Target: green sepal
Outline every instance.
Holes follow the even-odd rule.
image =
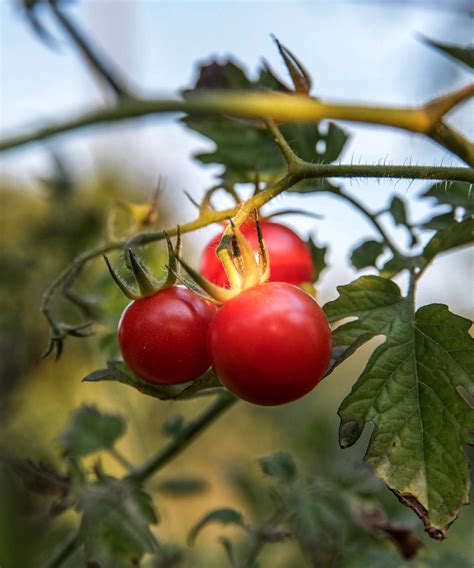
[[[291,51],[281,44],[277,38],[273,37],[279,52],[291,77],[296,93],[309,94],[312,86],[312,80],[308,72],[302,64]]]
[[[260,222],[258,216],[257,210],[254,211],[255,217],[256,227],[259,246],[259,253],[258,264],[260,271],[260,276],[261,280],[265,281],[269,278],[270,274],[270,267],[268,251],[264,241]]]
[[[180,228],[178,225],[177,232],[177,237],[176,246],[174,250],[168,232],[164,231],[165,237],[167,244],[169,261],[167,267],[167,275],[166,279],[160,287],[160,290],[165,289],[171,287],[176,284],[177,277],[178,267],[175,254],[180,254],[182,245]]]
[[[176,258],[181,265],[186,271],[196,284],[214,300],[221,303],[231,299],[237,294],[230,290],[218,286],[204,278],[201,274],[184,261],[180,256],[176,255]],[[184,285],[190,287],[187,282],[183,280]],[[191,288],[192,291],[195,291]]]
[[[131,249],[128,251],[131,268],[139,287],[141,293],[143,297],[151,296],[155,294],[159,291],[160,287],[159,283],[154,279],[145,266],[139,259]]]
[[[104,253],[103,257],[105,261],[108,268],[110,274],[117,285],[125,296],[132,300],[136,300],[140,298],[140,294],[132,288],[124,281],[110,262],[107,256]]]
[[[242,287],[243,282],[243,277],[245,265],[242,255],[242,250],[239,241],[235,232],[235,228],[232,219],[229,220],[232,227],[232,234],[228,234],[224,233],[216,249],[216,254],[222,265],[232,288]]]

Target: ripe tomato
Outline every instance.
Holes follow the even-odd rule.
[[[247,290],[224,304],[218,311],[209,328],[209,344],[213,366],[221,382],[232,392],[246,401],[262,405],[278,405],[298,399],[314,388],[322,378],[330,359],[332,347],[331,332],[323,311],[312,297],[302,290],[286,283],[267,283]]]
[[[118,339],[121,352],[125,361],[132,370],[146,381],[164,384],[177,384],[196,379],[210,367],[210,356],[208,351],[207,338],[209,324],[216,312],[216,307],[200,298],[182,286],[174,286],[147,297],[133,301],[127,306],[122,314],[118,328]]]
[[[306,243],[293,231],[287,227],[274,222],[263,220],[261,224],[262,233],[268,251],[270,262],[270,281],[277,282],[285,282],[296,285],[312,281],[313,265],[310,251]],[[209,242],[204,252],[201,261],[201,274],[217,285],[228,287],[229,283],[223,267],[216,254],[216,249],[220,241],[222,233]],[[259,247],[255,222],[248,222],[241,226],[241,231],[256,252]]]

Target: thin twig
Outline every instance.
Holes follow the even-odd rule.
[[[45,568],[58,568],[75,552],[79,545],[79,537],[78,533],[77,533],[70,537],[59,551],[49,562]]]
[[[229,393],[225,392],[218,395],[214,401],[195,419],[186,424],[179,433],[153,456],[132,474],[128,477],[137,482],[143,482],[155,473],[180,453],[208,426],[218,417],[234,404],[237,399]]]
[[[353,205],[353,207],[360,211],[379,233],[387,247],[389,248],[393,255],[400,259],[405,260],[410,257],[405,256],[392,241],[381,224],[378,220],[375,214],[369,211],[360,201],[346,193],[340,192],[334,192],[335,195],[342,198]]]
[[[93,48],[90,43],[79,30],[77,25],[60,9],[56,1],[50,0],[49,3],[54,14],[60,24],[80,51],[86,61],[92,68],[96,75],[102,78],[110,88],[118,99],[125,98],[130,98],[131,94],[123,81],[118,76],[115,70],[113,70],[110,63],[105,61],[103,56],[100,56]]]

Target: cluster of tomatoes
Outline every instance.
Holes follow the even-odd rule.
[[[298,286],[312,280],[313,266],[310,252],[305,242],[289,228],[265,219],[260,226],[267,248],[271,271],[269,281],[243,291],[220,306],[207,301],[183,286],[173,286],[134,301],[127,306],[120,319],[118,337],[123,358],[131,369],[146,381],[162,384],[177,384],[195,380],[211,366],[222,383],[228,390],[244,400],[261,405],[278,405],[298,399],[314,388],[325,374],[331,355],[331,332],[323,312],[315,300]],[[208,280],[220,286],[228,286],[226,273],[216,254],[216,249],[220,241],[220,235],[206,246],[201,263],[201,273]],[[255,224],[245,224],[241,232],[254,250],[258,250],[259,243]]]

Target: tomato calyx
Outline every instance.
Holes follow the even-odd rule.
[[[255,287],[266,282],[270,275],[270,267],[268,253],[263,238],[257,212],[254,210],[253,214],[256,224],[259,248],[256,254],[240,229],[230,220],[228,225],[216,250],[217,255],[222,264],[230,284],[230,288],[225,288],[211,282],[194,269],[176,253],[175,255],[177,260],[193,280],[191,284],[176,274],[177,278],[186,286],[209,301],[220,304],[232,299],[245,290]],[[195,283],[202,291],[196,289]]]
[[[176,258],[179,258],[181,247],[181,235],[178,227],[176,245],[174,249],[168,234],[165,233],[168,248],[169,262],[167,266],[167,275],[159,282],[148,270],[144,264],[130,248],[127,252],[130,268],[135,278],[139,290],[137,290],[131,286],[124,280],[113,266],[106,255],[103,256],[109,271],[113,279],[125,296],[132,300],[137,300],[151,296],[162,290],[169,288],[175,285],[178,278]]]

